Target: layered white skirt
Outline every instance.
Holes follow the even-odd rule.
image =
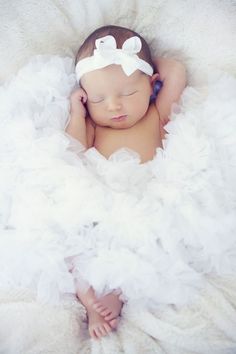
[[[171,120],[166,127],[168,135],[152,161],[141,165],[137,153],[124,149],[119,150],[107,160],[94,147],[84,152],[82,146],[64,133],[69,111],[69,95],[75,83],[72,59],[66,58],[40,56],[33,60],[0,89],[0,270],[0,288],[22,287],[34,290],[42,301],[55,303],[59,301],[62,294],[75,291],[73,275],[84,280],[100,294],[119,288],[128,301],[151,307],[172,304],[179,306],[193,302],[199,295],[209,277],[234,277],[236,273],[235,195],[236,137],[236,79],[223,73],[214,73],[207,86],[198,90],[187,87],[177,110],[173,109]],[[73,274],[68,269],[73,266]]]

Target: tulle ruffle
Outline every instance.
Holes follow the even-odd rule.
[[[155,159],[142,165],[136,152],[125,149],[118,150],[107,161],[94,147],[85,152],[81,145],[63,132],[69,113],[69,95],[75,84],[72,59],[66,58],[38,56],[21,70],[15,78],[0,88],[0,161],[1,165],[0,186],[0,283],[1,287],[28,287],[36,291],[41,301],[59,302],[61,294],[75,291],[72,273],[67,270],[71,267],[70,260],[80,276],[95,288],[98,294],[119,288],[127,299],[150,306],[162,304],[185,304],[197,297],[209,275],[224,277],[236,273],[235,204],[235,145],[236,79],[221,73],[209,78],[209,85],[200,92],[188,87],[185,91],[178,111],[173,107],[172,119],[165,127],[168,133],[162,149],[158,149]]]

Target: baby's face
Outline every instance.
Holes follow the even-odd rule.
[[[87,106],[90,116],[95,123],[100,126],[109,127],[116,129],[123,129],[131,127],[143,118],[149,107],[150,96],[152,92],[151,78],[138,70],[136,70],[132,75],[127,76],[120,65],[111,65],[107,67],[90,72],[84,75],[81,80],[81,85],[88,95]]]

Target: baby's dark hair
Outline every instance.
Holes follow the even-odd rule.
[[[151,53],[148,45],[144,38],[134,31],[130,29],[118,26],[112,25],[107,25],[109,26],[104,26],[97,29],[89,35],[79,49],[76,57],[75,64],[80,60],[87,57],[92,56],[93,52],[95,48],[95,43],[96,39],[100,38],[107,35],[112,35],[116,40],[117,48],[121,49],[124,42],[129,38],[133,36],[139,37],[142,43],[142,47],[140,51],[137,55],[142,59],[149,63],[155,71],[155,66],[153,62],[151,57]]]

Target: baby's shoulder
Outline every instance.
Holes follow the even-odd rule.
[[[86,130],[87,140],[87,144],[89,148],[93,146],[95,137],[95,124],[92,119],[88,116],[86,118]]]

